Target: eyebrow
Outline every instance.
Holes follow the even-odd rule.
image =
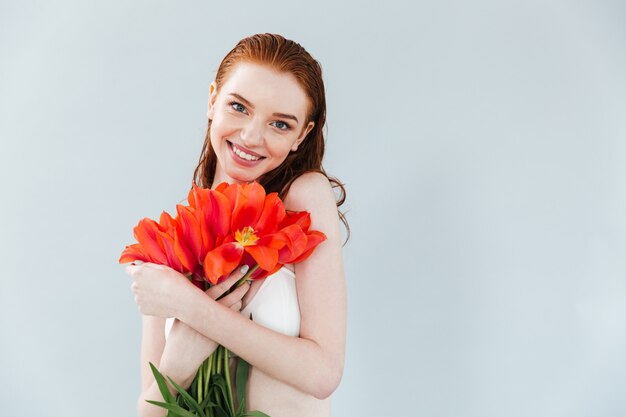
[[[235,93],[230,93],[230,95],[241,101],[246,105],[251,108],[254,109],[255,107],[252,103],[245,98],[239,94]],[[272,116],[288,119],[294,120],[297,125],[298,121],[298,120],[296,116],[289,114],[275,112]]]

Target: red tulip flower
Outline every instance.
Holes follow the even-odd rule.
[[[125,248],[118,262],[123,263],[137,260],[167,265],[191,278],[215,284],[226,277],[240,265],[247,264],[252,267],[246,278],[261,279],[276,271],[285,264],[299,262],[307,258],[326,237],[323,233],[309,230],[311,222],[308,212],[286,212],[283,203],[276,193],[267,194],[260,184],[255,182],[243,185],[222,183],[213,190],[200,188],[193,184],[188,196],[188,206],[176,205],[176,218],[163,211],[159,223],[148,218],[143,218],[133,230],[138,243]]]
[[[262,186],[255,182],[246,185],[235,184],[231,185],[222,184],[216,190],[226,196],[232,211],[230,229],[231,233],[224,239],[223,243],[208,253],[204,261],[204,269],[207,279],[212,283],[216,283],[219,279],[228,275],[241,264],[245,254],[249,254],[261,270],[272,271],[278,263],[279,250],[286,245],[283,235],[276,233],[286,214],[283,204],[276,193],[266,194]]]
[[[279,226],[278,239],[286,244],[279,250],[277,266],[272,270],[259,271],[252,276],[256,279],[260,279],[272,274],[279,270],[284,264],[296,264],[308,258],[313,252],[316,247],[326,239],[325,235],[318,231],[309,231],[311,220],[308,212],[288,212],[287,216]]]

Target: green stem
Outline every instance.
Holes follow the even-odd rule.
[[[224,361],[223,359],[225,355],[225,350],[226,348],[220,345],[220,354],[218,358],[218,372],[223,378],[224,376],[225,370],[223,366],[224,365]],[[223,393],[220,389],[220,406],[224,409],[228,408],[228,394],[223,394]]]
[[[198,403],[201,403],[203,398],[203,392],[202,388],[203,384],[203,379],[204,361],[200,366],[197,373],[197,379],[198,377],[197,384],[197,399]]]
[[[221,361],[222,346],[221,345],[217,347],[216,354],[217,352],[216,366],[216,373],[219,374],[221,373],[222,362]]]
[[[231,415],[235,415],[234,402],[232,391],[232,384],[230,374],[228,351],[225,347],[219,345],[217,349],[203,363],[200,368],[198,378],[198,402],[209,396],[210,389],[211,376],[215,374],[220,374],[224,377],[227,387],[227,391],[224,399],[220,393],[220,390],[214,390],[215,397],[214,399],[216,404],[223,408],[224,404],[231,409]],[[220,298],[226,295],[236,288],[239,287],[249,280],[251,275],[260,268],[258,264],[250,268],[245,275],[224,294]],[[213,409],[209,408],[209,414],[213,416]]]
[[[202,387],[205,398],[211,397],[210,396],[209,386],[211,374],[213,367],[213,363],[214,359],[215,351],[206,359],[205,378],[204,386]],[[214,411],[212,407],[208,407],[204,410],[206,410],[207,417],[215,417]]]
[[[231,409],[233,416],[235,413],[234,403],[232,393],[232,388],[230,375],[229,358],[229,353],[228,349],[224,347],[224,371],[227,389],[227,399]]]
[[[212,366],[211,375],[215,375],[217,372],[217,360],[219,349],[219,345],[217,349],[213,354],[212,357]],[[219,390],[215,389],[213,390],[214,400],[215,404],[220,404]]]
[[[211,380],[211,372],[213,372],[213,355],[216,353],[214,352],[207,358],[206,363],[206,367],[204,377],[204,395],[206,398],[209,394],[209,383]]]
[[[259,265],[257,264],[248,270],[248,272],[232,287],[237,288],[239,287],[245,283],[248,279],[259,267]]]
[[[235,289],[239,287],[249,280],[249,277],[259,268],[258,264],[248,270],[248,272],[230,288],[216,299],[216,301],[218,301],[229,294]]]

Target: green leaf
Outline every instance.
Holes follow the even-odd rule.
[[[224,352],[223,358],[224,362],[223,367],[224,365],[224,373],[227,390],[227,398],[231,414],[235,414],[234,402],[233,393],[230,375],[229,356],[229,350],[225,347],[219,346],[223,348]]]
[[[228,390],[226,382],[222,374],[214,374],[210,376],[209,392],[211,397],[215,399],[217,403],[217,407],[212,410],[216,415],[218,417],[229,417],[233,416],[234,410],[231,410],[228,398]]]
[[[204,413],[198,404],[189,394],[185,389],[178,384],[171,378],[167,377],[170,382],[179,393],[185,401],[186,404],[190,407],[201,417],[206,417]]]
[[[199,406],[200,406],[200,408],[204,410],[204,409],[213,407],[217,407],[218,405],[211,401],[210,402],[210,397],[207,395]]]
[[[240,404],[245,404],[245,391],[248,378],[249,370],[249,365],[242,357],[238,357],[237,361],[236,372],[236,379],[237,399]]]
[[[211,384],[217,385],[223,390],[227,389],[226,388],[226,382],[222,374],[214,374],[212,375],[211,376]]]
[[[164,399],[167,403],[173,403],[174,399],[170,392],[166,382],[163,376],[153,364],[149,362],[152,372],[156,381],[158,385],[159,390],[161,393]]]
[[[228,412],[224,411],[221,407],[218,407],[213,410],[215,411],[217,416],[220,417],[233,417],[235,416],[231,416]]]
[[[242,403],[239,403],[238,408],[235,415],[237,417],[243,417],[243,416],[245,412],[245,405],[242,401]]]
[[[229,407],[228,396],[226,382],[222,375],[216,374],[211,376],[211,380],[212,388],[219,387],[218,397],[221,393],[221,396],[225,404]]]
[[[198,375],[200,373],[197,373],[193,380],[189,391],[192,396],[195,397],[197,396]]]
[[[196,417],[198,416],[184,409],[178,405],[169,403],[161,402],[150,400],[146,400],[147,402],[169,410],[171,413],[175,413],[176,417]]]

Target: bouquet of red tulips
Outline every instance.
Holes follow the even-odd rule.
[[[189,206],[177,205],[175,218],[163,211],[158,222],[148,218],[141,219],[133,231],[138,243],[125,246],[118,263],[141,261],[166,265],[178,271],[203,291],[225,279],[237,268],[248,264],[248,272],[235,286],[243,284],[246,280],[264,278],[279,270],[285,264],[297,263],[307,258],[326,237],[322,232],[309,230],[311,222],[309,212],[287,212],[276,192],[267,194],[260,184],[255,182],[243,185],[222,183],[214,190],[200,188],[193,184],[187,198]],[[258,411],[246,412],[244,393],[249,365],[240,357],[236,373],[238,407],[236,411],[228,365],[229,351],[220,345],[217,350],[203,362],[188,392],[168,378],[179,394],[175,399],[170,395],[164,378],[154,366],[150,365],[165,402],[150,402],[169,410],[168,416],[261,416],[266,415]]]

